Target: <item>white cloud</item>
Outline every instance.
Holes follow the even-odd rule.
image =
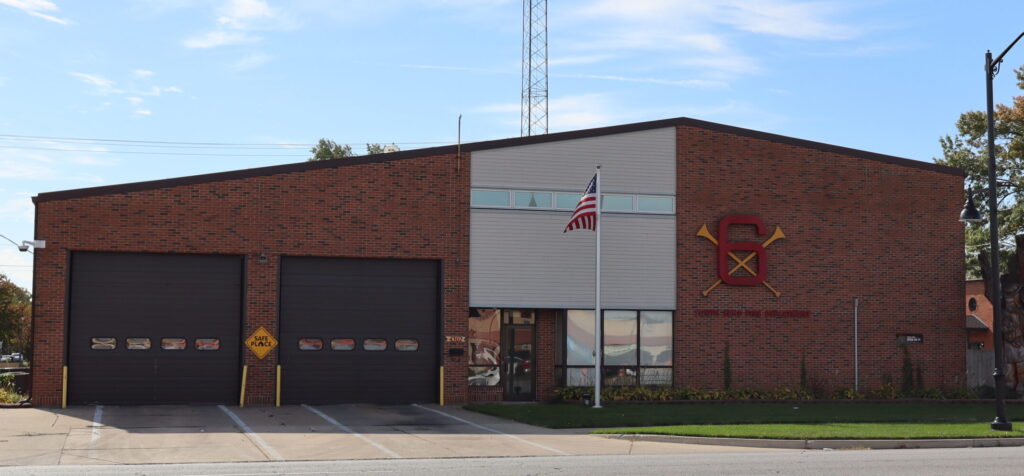
[[[97,75],[76,72],[69,73],[83,82],[97,87],[97,91],[104,94],[116,91],[114,87],[116,83],[113,80]]]
[[[0,244],[0,273],[5,274],[14,284],[32,291],[33,255],[26,252],[21,252],[14,246],[4,240]],[[33,237],[26,235],[16,234],[18,228],[31,232],[31,220],[14,230],[4,230],[4,235],[9,237],[8,233],[16,235],[9,238],[19,242],[26,239],[32,239]],[[32,205],[28,198],[24,199]]]
[[[671,0],[597,0],[560,14],[564,23],[582,32],[575,41],[562,43],[562,48],[578,52],[611,52],[622,58],[633,56],[637,51],[652,52],[651,61],[687,66],[704,79],[725,80],[740,76],[760,73],[763,69],[760,64],[770,60],[745,51],[748,43],[768,37],[835,43],[863,37],[867,27],[841,20],[840,15],[858,6],[827,0],[703,0],[699,2]]]
[[[5,77],[0,76],[0,87],[4,87],[6,86],[7,78]]]
[[[549,131],[568,130],[589,128],[612,124],[618,120],[617,112],[624,109],[612,107],[607,94],[593,93],[549,99],[548,109]],[[506,115],[510,117],[514,114],[515,118],[507,121],[509,125],[518,124],[521,105],[517,103],[498,103],[475,108],[474,112]]]
[[[578,74],[552,74],[551,76],[558,77],[605,80],[623,82],[639,83],[702,89],[720,89],[727,88],[728,84],[724,82],[700,79],[691,79],[679,80],[655,78],[633,77],[627,77],[612,75]]]
[[[436,65],[414,64],[402,64],[397,66],[402,68],[415,69],[438,70],[460,71],[495,74],[520,74],[520,71],[489,69],[472,67],[450,66]]]
[[[138,78],[147,78],[151,77],[156,74],[155,73],[155,72],[149,70],[141,69],[137,69],[133,71],[134,76]]]
[[[589,64],[603,62],[613,58],[613,55],[587,55],[585,56],[571,56],[549,59],[548,64],[550,66],[574,65],[577,64]]]
[[[69,20],[53,16],[41,12],[57,12],[59,9],[55,3],[45,0],[0,0],[0,5],[5,5],[22,11],[30,15],[63,25],[71,24]]]
[[[857,36],[861,33],[855,28],[831,21],[829,17],[833,16],[839,9],[835,4],[824,2],[797,2],[773,0],[735,0],[724,3],[717,16],[718,20],[741,30],[754,33],[810,40],[847,40]]]
[[[280,9],[272,7],[263,0],[228,0],[220,5],[216,10],[216,28],[210,31],[190,37],[183,41],[183,45],[189,48],[203,49],[224,46],[254,43],[261,40],[261,37],[249,33],[253,31],[286,30],[296,28],[300,23],[295,17]]]
[[[219,24],[238,29],[248,29],[254,24],[274,18],[277,14],[276,10],[271,8],[267,3],[259,0],[231,0],[220,8],[221,16],[216,20]]]
[[[549,99],[549,130],[569,130],[589,128],[612,124],[616,122],[618,116],[614,111],[622,110],[610,106],[608,97],[603,94],[585,94]]]
[[[228,45],[232,45],[252,43],[260,40],[261,38],[241,32],[224,31],[218,30],[205,33],[205,34],[189,38],[183,41],[183,45],[189,48],[205,49]]]
[[[265,64],[273,58],[269,55],[256,53],[249,55],[237,61],[231,65],[232,69],[239,70],[246,70],[256,68]]]
[[[152,111],[148,109],[137,109],[133,112],[137,115],[146,116],[152,115]]]
[[[129,97],[125,98],[131,105],[136,106],[140,105],[144,100],[142,98],[132,96],[134,97]]]
[[[721,55],[723,56],[693,57],[686,57],[675,61],[676,64],[692,67],[702,70],[713,72],[727,76],[738,75],[747,75],[759,73],[763,70],[757,60],[748,56],[738,55]]]

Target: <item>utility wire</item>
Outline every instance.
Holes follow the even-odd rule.
[[[102,151],[83,149],[55,148],[15,146],[0,146],[0,149],[40,150],[70,152],[106,153],[113,154],[131,154],[154,155],[194,156],[211,156],[234,157],[308,157],[308,154],[240,154],[206,153],[172,152],[140,151],[112,151],[108,150]]]
[[[13,244],[20,249],[22,245],[20,245],[14,241],[7,237],[1,234],[0,235],[0,236]],[[31,250],[25,250],[27,251],[34,254]]]
[[[7,134],[0,134],[0,137],[18,139],[76,142],[106,142],[140,144],[160,144],[206,146],[231,146],[236,147],[257,146],[280,147],[313,147],[315,143],[242,143],[220,142],[201,142],[167,141],[91,138],[84,138],[53,136],[42,136]],[[347,143],[374,143],[404,145],[433,144],[447,144],[451,142],[432,141],[416,142],[397,142],[351,141]]]

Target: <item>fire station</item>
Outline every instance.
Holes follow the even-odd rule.
[[[626,385],[722,388],[728,371],[732,388],[798,387],[802,373],[824,388],[875,387],[898,374],[906,354],[920,368],[926,387],[947,388],[965,385],[963,226],[957,220],[963,201],[963,171],[933,164],[691,119],[678,118],[594,129],[37,194],[35,238],[47,244],[35,254],[33,400],[36,405],[194,403],[387,403],[546,400],[559,386]],[[595,330],[595,233],[588,230],[563,231],[598,163],[602,171],[602,325]],[[593,375],[595,353],[603,355],[603,375]],[[595,331],[603,334],[603,349],[595,349]]]

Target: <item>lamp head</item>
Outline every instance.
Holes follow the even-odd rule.
[[[968,192],[968,196],[963,210],[960,215],[959,221],[965,223],[978,223],[982,221],[982,218],[973,201],[973,192]]]

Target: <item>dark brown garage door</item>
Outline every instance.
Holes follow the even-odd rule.
[[[434,402],[437,398],[438,265],[433,261],[411,260],[341,259],[285,257],[282,261],[281,294],[281,321],[282,399],[289,403],[349,403],[358,402],[393,403]]]
[[[188,255],[76,252],[72,254],[68,345],[69,355],[69,400],[74,403],[143,404],[163,403],[215,403],[238,402],[239,378],[242,260],[239,256]]]

